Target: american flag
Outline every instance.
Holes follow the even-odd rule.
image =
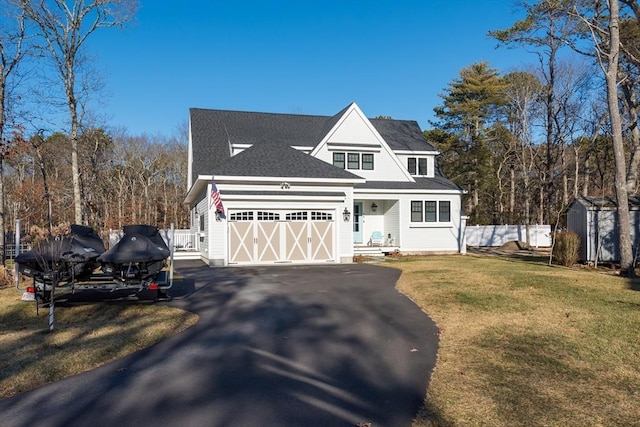
[[[220,196],[220,194],[215,183],[214,179],[212,177],[211,186],[211,203],[210,207],[215,205],[216,211],[217,212],[224,213],[224,209]]]

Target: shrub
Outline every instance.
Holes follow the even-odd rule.
[[[566,231],[555,233],[554,238],[555,242],[554,243],[552,255],[554,260],[559,264],[565,266],[570,266],[574,264],[578,261],[580,242],[579,236],[575,233]]]
[[[0,266],[0,289],[7,287],[13,284],[13,275],[11,271],[4,266]]]

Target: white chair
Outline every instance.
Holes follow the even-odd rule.
[[[381,246],[384,240],[383,233],[379,231],[374,231],[371,235],[370,241],[369,242],[369,246]]]

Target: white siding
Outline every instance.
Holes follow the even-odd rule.
[[[388,239],[390,234],[393,241],[393,245],[397,246],[401,245],[400,232],[400,219],[399,215],[400,211],[400,203],[396,200],[391,201],[385,201],[383,205],[385,214],[384,223],[384,234],[386,239]]]
[[[400,217],[403,227],[401,230],[401,251],[406,252],[459,252],[462,227],[460,213],[460,200],[459,196],[449,195],[417,195],[404,195],[400,200]],[[451,222],[445,223],[441,223],[437,222],[433,223],[411,223],[411,200],[421,200],[450,201],[451,205]]]
[[[397,156],[400,161],[408,171],[407,165],[408,167],[408,158],[412,157],[417,158],[427,158],[427,173],[426,177],[435,177],[435,156],[431,155],[419,154],[402,154],[397,154]]]
[[[348,169],[346,164],[347,160],[345,157],[345,168],[351,172],[368,180],[383,181],[412,181],[406,170],[406,166],[401,164],[394,153],[366,117],[354,104],[344,115],[333,130],[328,134],[323,142],[311,154],[328,163],[333,164],[333,152],[356,153],[374,153],[374,170]]]

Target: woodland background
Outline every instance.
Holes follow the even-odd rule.
[[[525,13],[525,18],[506,29],[486,29],[499,48],[526,49],[531,55],[531,65],[501,71],[484,62],[469,63],[441,92],[442,104],[435,108],[437,118],[424,135],[441,152],[439,163],[444,174],[465,190],[464,208],[469,217],[468,224],[563,224],[563,211],[576,196],[615,196],[616,170],[613,131],[622,129],[627,193],[637,193],[640,156],[640,131],[637,126],[640,73],[640,9],[636,1],[620,1],[621,9],[616,12],[618,41],[612,42],[610,2],[580,0],[543,0],[512,3]],[[139,3],[132,0],[65,1],[61,0],[0,0],[0,63],[1,148],[0,153],[0,228],[10,232],[17,218],[25,227],[69,222],[86,223],[102,231],[129,223],[141,223],[188,228],[188,211],[182,203],[186,190],[187,124],[179,126],[173,136],[135,135],[111,127],[90,101],[100,99],[103,91],[83,42],[95,31],[113,31],[134,17]],[[615,72],[621,126],[612,126],[606,80],[607,72]],[[616,69],[607,61],[616,46]]]

